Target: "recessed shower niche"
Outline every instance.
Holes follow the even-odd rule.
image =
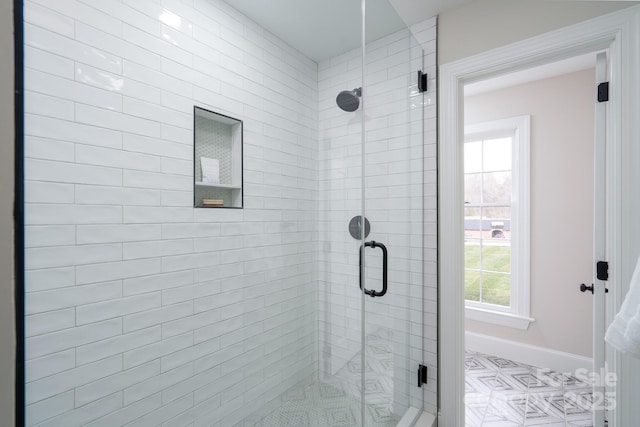
[[[243,208],[243,201],[242,142],[243,138],[243,121],[195,106],[194,111],[194,206],[208,208]]]

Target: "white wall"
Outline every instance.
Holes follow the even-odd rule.
[[[439,16],[438,35],[438,63],[444,64],[501,46],[503,46],[557,29],[639,3],[630,1],[523,1],[501,0],[475,0],[467,5],[444,12]]]
[[[597,34],[588,28],[600,28],[602,32],[617,33],[616,46],[622,49],[617,64],[616,78],[618,82],[615,98],[619,115],[619,123],[623,132],[617,133],[618,155],[610,157],[612,163],[617,164],[613,169],[619,191],[615,193],[611,215],[618,216],[619,221],[614,221],[613,231],[619,238],[616,245],[611,248],[613,282],[619,291],[610,296],[617,308],[621,305],[622,297],[628,290],[628,286],[640,249],[640,226],[636,220],[640,196],[639,187],[635,184],[639,181],[637,163],[640,158],[640,148],[636,142],[640,134],[640,130],[637,118],[639,94],[640,90],[637,70],[640,65],[639,50],[636,45],[640,22],[637,6],[611,16],[600,19],[594,27],[591,22],[585,22],[576,27],[581,29],[592,38]],[[610,413],[610,421],[617,425],[633,424],[639,417],[638,413],[640,409],[633,399],[638,393],[640,370],[637,361],[630,356],[607,352],[607,356],[618,376],[617,397],[617,410]],[[454,372],[462,363],[456,360],[455,364],[447,363],[445,369],[449,376],[449,381],[444,380],[440,383],[450,385],[441,389],[443,406],[451,416],[443,417],[444,422],[460,420],[459,416],[456,412],[455,387],[460,383]],[[519,58],[512,49],[504,60]],[[543,45],[533,46],[534,40],[528,46],[535,50],[544,51]],[[447,338],[447,346],[450,350],[458,345]],[[472,58],[466,58],[465,65],[473,69]],[[452,64],[450,69],[459,71],[462,67]],[[453,77],[451,72],[446,77]],[[577,39],[576,31],[572,32]],[[450,128],[447,135],[451,136]]]
[[[0,415],[0,427],[14,426],[15,372],[15,355],[16,351],[14,281],[14,234],[13,229],[14,181],[14,94],[13,1],[3,0],[0,4],[0,53],[4,59],[0,65],[0,198],[0,270]]]
[[[35,0],[26,2],[26,104],[27,337],[27,425],[175,425],[232,426],[260,408],[268,410],[282,392],[298,382],[314,379],[317,365],[316,266],[317,65],[220,1],[157,2],[133,0],[120,2]],[[192,204],[192,109],[194,104],[244,120],[245,210],[193,209]]]
[[[469,331],[587,357],[592,355],[592,336],[589,332],[592,321],[592,295],[578,292],[579,283],[591,284],[593,265],[593,161],[595,90],[595,71],[590,69],[466,97],[464,101],[465,125],[523,115],[531,115],[531,222],[530,263],[531,315],[535,320],[526,331],[469,320],[465,323]]]

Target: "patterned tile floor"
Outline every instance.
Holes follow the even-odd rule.
[[[381,328],[374,333],[367,336],[365,347],[365,365],[364,369],[365,383],[365,400],[367,404],[383,407],[389,412],[393,412],[394,387],[393,376],[394,369],[393,360],[393,351],[391,345],[391,331],[385,328]],[[362,391],[362,362],[361,351],[357,354],[330,378],[322,379],[322,381],[332,385],[359,399]]]
[[[300,386],[290,389],[283,397],[283,404],[256,424],[255,427],[354,427],[361,426],[361,400],[362,352],[358,353],[331,377],[304,387]],[[365,426],[370,427],[395,427],[400,418],[393,414],[393,353],[390,345],[391,331],[383,328],[367,336],[365,348]]]
[[[255,425],[255,427],[361,427],[361,407],[360,400],[346,392],[330,384],[317,382],[309,386],[292,389],[283,396],[283,404]],[[365,408],[366,427],[393,427],[397,425],[398,419],[388,411],[387,406],[367,404]]]
[[[592,394],[590,386],[571,375],[551,371],[480,353],[467,352],[465,357],[466,407],[466,427],[549,426],[557,427],[592,426],[591,411]]]

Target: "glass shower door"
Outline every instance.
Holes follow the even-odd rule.
[[[361,248],[362,315],[363,369],[362,376],[363,409],[366,426],[395,426],[404,418],[403,422],[413,422],[423,405],[423,389],[418,387],[418,368],[422,364],[423,342],[423,121],[423,95],[418,86],[418,71],[423,69],[423,49],[407,28],[366,43],[363,94],[364,102],[363,161],[362,180],[364,199],[364,215],[370,223],[370,232]],[[378,24],[375,15],[366,20],[366,28],[374,30]]]
[[[363,0],[363,49],[342,54],[319,66],[320,107],[320,171],[319,229],[320,239],[319,384],[325,391],[343,395],[345,400],[331,413],[347,425],[396,426],[402,420],[410,425],[423,405],[423,394],[417,383],[418,367],[422,363],[423,329],[423,96],[418,87],[418,71],[423,69],[422,48],[385,0]]]

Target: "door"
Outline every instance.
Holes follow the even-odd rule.
[[[418,89],[418,71],[424,69],[422,48],[391,7],[380,13],[386,1],[361,0],[365,14],[362,23],[362,51],[352,51],[333,59],[330,65],[319,70],[322,109],[319,113],[320,196],[319,200],[321,249],[319,253],[320,271],[319,368],[320,394],[336,404],[325,409],[331,425],[387,427],[412,424],[423,404],[423,389],[430,387],[435,397],[435,380],[420,388],[417,383],[418,366],[423,363],[423,214],[423,94]],[[390,24],[397,25],[391,33],[380,32]]]
[[[440,349],[440,424],[444,426],[458,426],[464,424],[464,362],[463,355],[464,307],[462,303],[463,281],[460,261],[464,236],[462,228],[461,148],[459,143],[462,125],[460,88],[465,82],[555,59],[560,56],[583,53],[587,48],[594,52],[608,47],[610,54],[608,58],[614,96],[610,101],[606,175],[607,179],[607,255],[611,263],[612,274],[609,285],[607,317],[611,320],[620,306],[626,285],[618,286],[618,280],[630,280],[638,245],[634,243],[635,225],[632,190],[635,176],[633,135],[637,130],[636,64],[627,60],[630,54],[637,51],[634,23],[638,12],[628,9],[615,14],[601,17],[505,46],[471,57],[441,65],[439,69],[439,97],[440,101],[439,130],[439,190],[440,233],[447,238],[441,240],[439,246]],[[637,382],[633,372],[620,376],[621,368],[631,366],[630,360],[611,349],[612,358],[606,359],[613,372],[619,375],[615,386],[617,405],[609,409],[609,424],[635,421],[638,408],[633,402],[633,393],[620,393],[633,387]],[[621,182],[623,172],[629,179]],[[580,284],[571,282],[569,286],[573,288]],[[591,303],[589,296],[584,298]]]
[[[603,344],[598,325],[603,325],[603,306],[598,295],[579,294],[578,285],[585,280],[584,291],[599,287],[594,273],[595,262],[604,260],[603,215],[600,213],[604,203],[603,138],[596,138],[594,99],[596,53],[589,54],[591,68],[519,82],[523,74],[504,75],[498,79],[465,86],[464,198],[466,332],[466,426],[487,425],[489,422],[510,422],[533,426],[534,423],[592,423],[599,397],[588,380],[595,367],[603,366],[600,356]],[[518,296],[527,295],[526,307],[530,308],[530,324],[521,326],[514,320],[525,321],[529,311],[523,313],[518,306]],[[569,63],[549,64],[545,70],[566,70]],[[530,134],[531,144],[519,142],[518,135]],[[530,159],[531,169],[516,160],[524,156]],[[522,117],[528,119],[531,114],[531,132]],[[553,106],[548,101],[552,97],[558,96]],[[505,118],[510,113],[518,116]],[[506,85],[496,88],[498,82]]]
[[[608,69],[606,52],[599,52],[596,59],[596,82],[598,86],[598,97],[595,109],[595,138],[594,173],[594,248],[593,301],[593,367],[594,377],[593,404],[593,418],[594,426],[605,426],[605,389],[603,381],[597,381],[604,378],[605,368],[605,311],[606,281],[608,277],[608,269],[606,247],[606,137],[608,89],[607,76]]]
[[[418,71],[423,71],[423,49],[407,27],[384,38],[367,42],[364,47],[365,63],[363,71],[363,134],[362,159],[363,213],[370,225],[370,231],[359,244],[362,328],[362,396],[364,426],[382,426],[411,425],[423,403],[423,390],[430,387],[435,391],[435,384],[418,385],[418,369],[423,363],[423,234],[423,145],[424,93],[418,87]],[[395,14],[380,15],[372,13],[366,15],[365,28],[370,33],[394,20],[401,21]],[[375,13],[376,2],[367,1],[367,7]],[[379,78],[382,72],[386,79]]]

